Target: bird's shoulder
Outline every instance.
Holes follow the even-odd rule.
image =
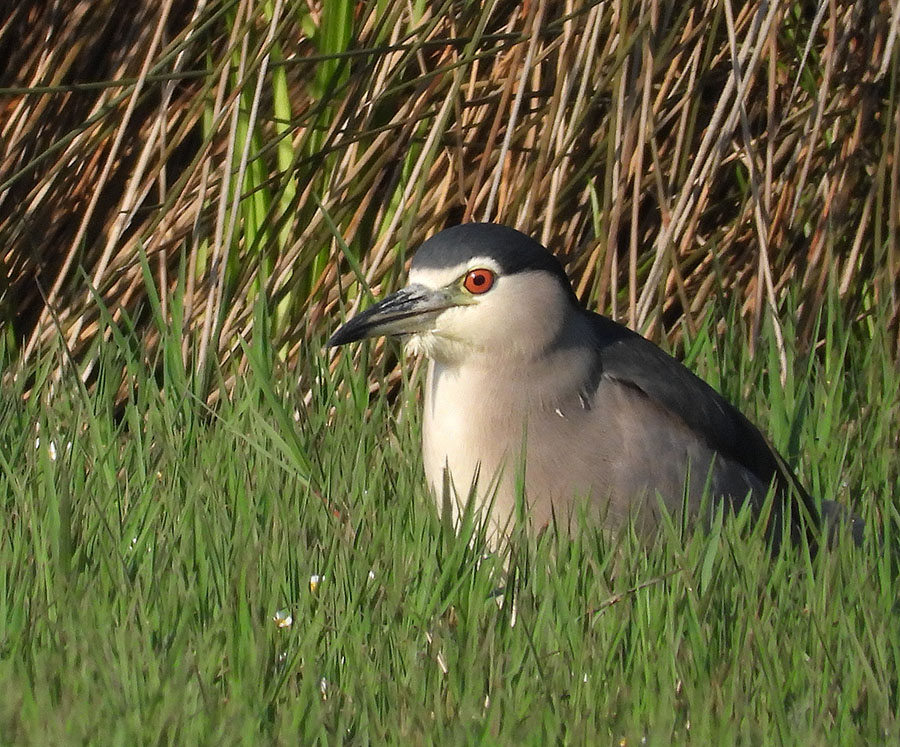
[[[585,311],[597,351],[596,386],[603,381],[629,387],[639,392],[680,420],[711,448],[746,468],[766,485],[774,480],[778,493],[792,502],[800,514],[805,513],[816,526],[819,522],[819,513],[815,503],[784,459],[755,425],[713,388],[675,359],[635,332],[603,316]]]
[[[711,448],[742,464],[765,482],[779,471],[779,459],[759,429],[720,394],[681,363],[641,335],[599,314],[584,312],[590,326],[598,360],[594,384],[612,383],[636,390],[683,423]]]

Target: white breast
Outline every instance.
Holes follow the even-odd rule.
[[[423,423],[423,453],[426,476],[439,510],[444,506],[445,467],[451,484],[449,498],[453,521],[455,526],[473,488],[477,497],[479,511],[487,510],[487,501],[494,499],[493,514],[510,515],[512,496],[506,496],[507,490],[500,490],[498,495],[491,495],[493,487],[503,484],[508,461],[515,448],[511,442],[510,433],[518,429],[509,416],[509,411],[498,402],[486,403],[485,391],[490,385],[479,372],[457,367],[448,367],[431,361],[429,365],[425,397]],[[499,500],[505,505],[496,505]]]
[[[566,358],[566,365],[541,367],[554,375],[551,380],[531,372],[523,377],[521,367],[529,365],[523,359],[506,369],[501,362],[471,359],[463,363],[430,362],[426,386],[423,423],[423,457],[428,482],[440,511],[444,505],[445,467],[452,486],[449,498],[454,523],[474,490],[477,511],[482,514],[490,508],[492,530],[504,534],[514,514],[518,486],[524,476],[528,497],[538,500],[547,499],[569,487],[569,482],[543,467],[544,480],[533,481],[535,470],[529,470],[527,464],[533,461],[536,468],[541,460],[533,453],[523,460],[523,449],[528,443],[528,429],[546,431],[548,418],[563,426],[567,411],[577,418],[582,407],[579,397],[588,374],[587,361],[563,352]],[[549,516],[549,504],[537,514]],[[543,432],[535,438],[542,440]],[[512,380],[520,383],[510,386]]]

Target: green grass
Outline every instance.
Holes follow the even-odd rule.
[[[813,560],[790,548],[771,560],[758,539],[744,537],[732,521],[683,539],[673,532],[650,545],[589,530],[572,538],[515,536],[505,581],[502,558],[485,557],[483,545],[446,534],[425,490],[418,448],[418,416],[411,386],[392,399],[370,393],[370,382],[386,383],[387,364],[368,360],[368,346],[330,372],[318,343],[304,349],[298,370],[280,370],[264,342],[247,346],[249,365],[232,396],[211,410],[191,397],[175,335],[165,337],[159,362],[143,362],[126,332],[103,350],[96,379],[87,390],[69,380],[40,382],[55,360],[35,369],[36,388],[27,402],[7,388],[0,402],[0,742],[29,744],[434,743],[455,744],[638,743],[880,743],[900,738],[900,665],[897,430],[900,375],[876,320],[849,323],[833,307],[822,321],[828,342],[810,359],[790,357],[792,374],[782,395],[770,334],[750,361],[737,326],[722,339],[707,322],[688,344],[687,360],[765,426],[777,445],[797,457],[803,478],[816,494],[845,500],[886,536],[883,548],[839,546]],[[123,368],[130,387],[123,406],[113,404]],[[277,614],[291,614],[292,625],[277,627]]]

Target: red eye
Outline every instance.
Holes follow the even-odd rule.
[[[472,294],[483,294],[491,289],[495,280],[495,275],[491,270],[480,268],[469,271],[466,275],[463,282],[463,287]]]

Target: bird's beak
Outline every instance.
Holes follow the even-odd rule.
[[[364,312],[354,317],[338,329],[327,342],[328,348],[381,335],[408,335],[426,331],[432,329],[435,318],[444,310],[459,305],[460,301],[449,287],[433,289],[417,283],[406,287],[384,299]]]

